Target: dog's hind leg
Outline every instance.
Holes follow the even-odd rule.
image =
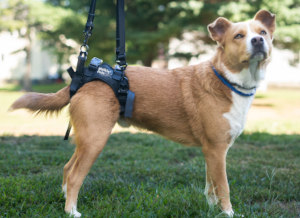
[[[104,147],[119,116],[119,105],[111,89],[109,87],[109,94],[106,86],[104,90],[98,86],[93,88],[93,93],[88,95],[79,93],[74,96],[74,100],[71,104],[70,110],[72,123],[74,128],[75,135],[76,149],[75,151],[74,164],[71,157],[70,165],[65,168],[71,167],[66,179],[67,195],[65,207],[65,211],[71,215],[79,218],[81,215],[77,210],[77,200],[79,191],[84,179],[88,173],[93,164]],[[83,93],[86,89],[83,86]],[[86,86],[90,89],[92,87]]]

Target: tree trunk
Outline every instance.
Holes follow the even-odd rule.
[[[155,52],[149,52],[149,53],[145,58],[143,61],[143,64],[148,67],[151,67],[152,63],[154,59],[154,54],[153,53]]]
[[[28,39],[28,44],[25,49],[26,55],[26,70],[23,79],[23,90],[27,91],[31,91],[32,90],[31,75],[31,47],[32,45],[31,32],[29,27],[26,34],[27,41]]]

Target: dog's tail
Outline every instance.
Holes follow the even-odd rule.
[[[69,104],[70,100],[70,95],[69,90],[70,88],[71,87],[67,86],[62,89],[58,91],[55,93],[44,94],[40,93],[33,93],[35,92],[25,94],[15,101],[11,106],[9,110],[11,111],[22,108],[27,109],[33,112],[41,113],[42,112],[49,113],[58,112],[64,107]]]

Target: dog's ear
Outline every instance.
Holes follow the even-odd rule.
[[[232,23],[228,20],[225,18],[221,17],[217,19],[212,23],[208,25],[208,30],[210,34],[210,36],[213,40],[218,42],[222,44],[223,42],[224,37],[225,33],[231,25]]]
[[[254,18],[254,20],[255,20],[259,21],[267,27],[272,35],[275,30],[276,25],[275,20],[275,14],[273,14],[266,10],[261,10],[257,12]]]

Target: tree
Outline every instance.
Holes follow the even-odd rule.
[[[206,26],[219,16],[224,16],[233,21],[238,21],[252,18],[259,9],[267,9],[277,14],[277,23],[278,25],[275,37],[275,43],[280,46],[292,49],[298,54],[300,43],[300,27],[299,22],[300,17],[299,0],[256,0],[246,1],[242,0],[234,1],[207,0],[209,1],[186,0],[126,0],[126,31],[127,55],[129,63],[134,63],[138,60],[142,61],[144,65],[150,66],[153,60],[157,57],[159,48],[163,47],[167,52],[169,41],[172,37],[180,37],[184,31],[199,31],[203,33],[201,39],[208,43],[212,43],[207,34]],[[98,1],[96,13],[94,35],[90,43],[91,51],[90,49],[91,56],[99,56],[105,59],[113,62],[114,58],[115,38],[115,1]],[[78,16],[86,17],[90,0],[85,0],[81,1],[71,0],[67,1],[63,0],[46,0],[50,3],[56,6],[67,7],[71,10]],[[60,32],[80,43],[82,38],[81,34],[79,34],[84,27],[79,25],[75,26],[71,26],[62,22]],[[186,53],[187,58],[192,56]],[[71,33],[71,29],[76,30]]]
[[[275,33],[275,44],[282,47],[293,49],[299,58],[300,40],[300,17],[299,0],[255,0],[247,1],[243,0],[233,1],[209,0],[205,1],[191,0],[125,0],[126,12],[126,30],[127,62],[134,63],[141,60],[144,65],[150,66],[152,62],[158,55],[159,51],[168,51],[169,42],[172,37],[176,37],[180,38],[185,31],[197,31],[202,33],[200,39],[208,43],[214,43],[209,39],[206,26],[219,16],[223,16],[233,21],[238,21],[252,18],[259,9],[266,9],[271,11],[277,15],[277,29]],[[57,54],[60,63],[66,63],[70,53],[78,52],[79,48],[70,45],[67,41],[73,40],[80,44],[82,43],[83,37],[82,31],[84,28],[89,8],[90,0],[47,0],[43,1],[25,0],[11,0],[5,5],[11,5],[7,9],[14,11],[15,19],[9,24],[10,28],[19,28],[24,25],[28,31],[32,27],[39,32],[47,47]],[[96,56],[102,58],[109,63],[113,63],[115,58],[115,4],[116,0],[112,1],[97,1],[96,15],[95,17],[93,35],[89,43],[90,48],[89,53],[89,58]],[[21,3],[27,5],[29,13],[25,18],[18,18],[18,7],[15,6]],[[185,57],[189,58],[193,55],[188,54],[180,54]],[[5,26],[5,22],[0,22],[0,26]],[[10,15],[6,15],[3,17],[10,17]]]
[[[185,29],[186,24],[192,15],[196,15],[200,12],[198,9],[201,4],[196,2],[192,5],[184,0],[171,1],[163,0],[156,0],[152,1],[144,0],[128,0],[126,3],[126,32],[127,54],[127,59],[130,63],[134,63],[139,60],[146,66],[150,66],[153,60],[157,57],[159,48],[164,47],[167,52],[167,49],[171,37],[179,37]],[[93,36],[89,43],[91,49],[89,57],[97,56],[113,62],[115,57],[114,53],[115,43],[115,5],[113,1],[98,1],[94,25]],[[59,0],[48,0],[48,2],[54,5],[66,6],[71,9],[77,14],[87,16],[89,1],[79,1],[71,0],[67,2]],[[80,43],[82,38],[80,33],[84,27],[79,25],[67,28],[66,25],[61,25],[61,33],[65,34],[67,38],[69,37],[74,39]],[[71,28],[77,29],[77,34],[71,34],[67,31]]]
[[[61,41],[60,46],[55,51],[57,55],[69,53],[67,51],[71,49],[70,46],[67,46],[63,39],[57,38],[51,40],[51,35],[56,35],[55,34],[60,27],[60,21],[64,20],[65,22],[65,17],[70,17],[74,16],[73,11],[53,6],[39,1],[29,0],[10,0],[1,3],[1,11],[0,30],[14,31],[18,31],[21,36],[27,39],[27,45],[21,50],[26,52],[26,70],[22,81],[23,89],[27,91],[31,91],[31,57],[32,35],[38,32],[40,36],[47,36],[47,42],[49,47],[58,42],[56,41]],[[83,19],[79,17],[78,19],[73,19],[73,22],[77,22],[79,20],[83,23]],[[63,60],[64,55],[61,55],[61,60]]]
[[[23,35],[27,40],[27,45],[21,50],[24,50],[26,54],[26,69],[22,84],[23,84],[23,89],[27,91],[31,91],[31,57],[30,55],[32,38],[31,40],[31,30],[32,26],[28,21],[28,17],[29,9],[27,5],[21,0],[13,0],[8,2],[2,3],[4,6],[2,10],[2,14],[1,16],[2,18],[0,22],[0,26],[2,30],[6,30],[13,31],[18,29],[19,33],[22,28],[26,27],[26,31]]]

